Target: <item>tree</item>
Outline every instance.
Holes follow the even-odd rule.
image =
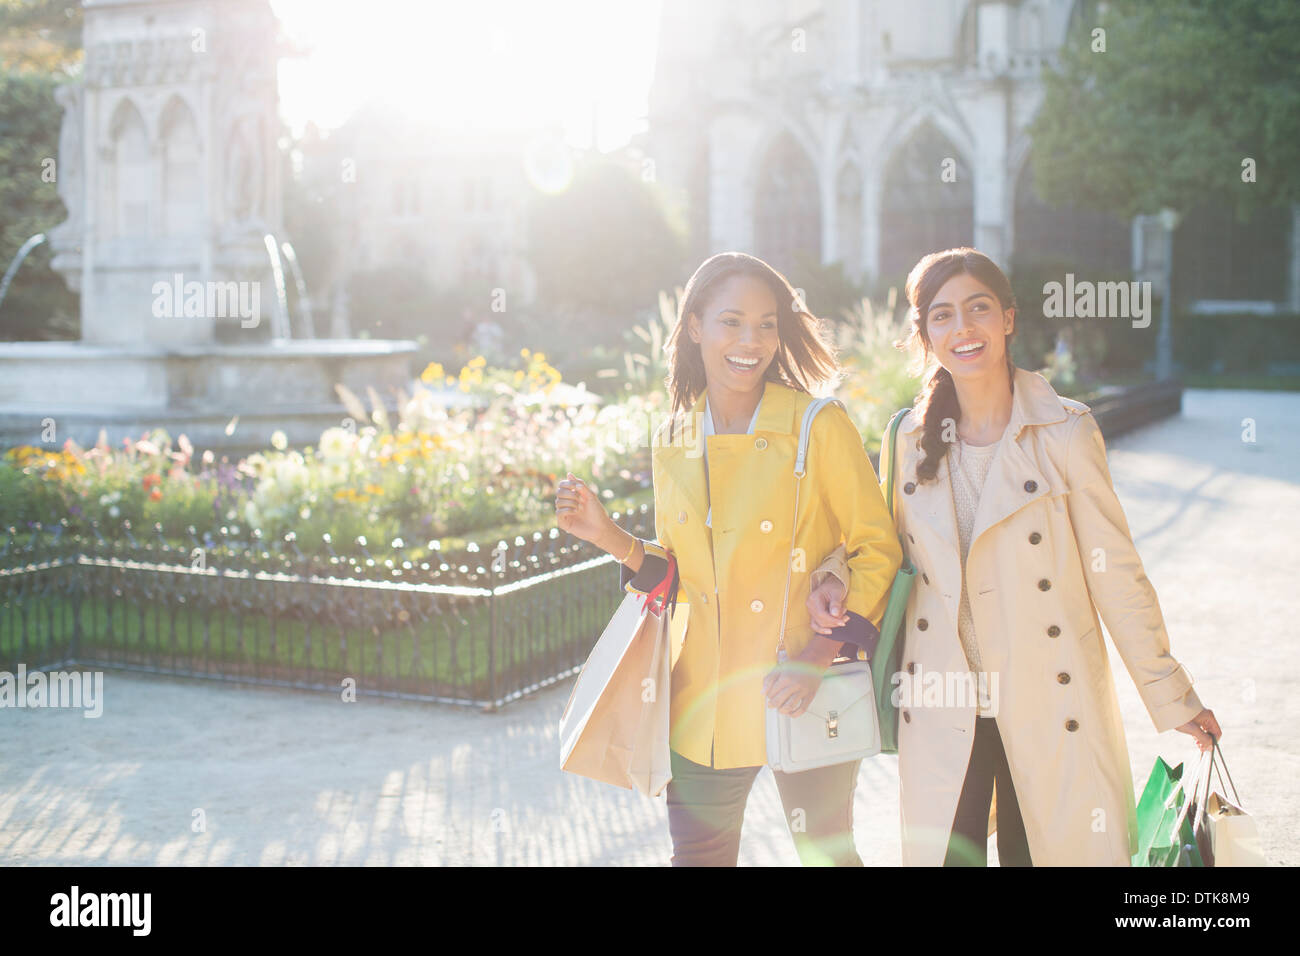
[[[1050,202],[1086,203],[1127,217],[1165,212],[1167,224],[1209,199],[1229,204],[1242,219],[1261,207],[1300,201],[1300,40],[1300,7],[1291,0],[1115,0],[1105,5],[1085,4],[1064,47],[1059,71],[1046,73],[1044,103],[1030,129],[1034,175],[1040,195]],[[1165,290],[1158,364],[1166,373],[1170,366],[1168,294]]]
[[[0,72],[0,210],[0,275],[8,268],[12,259],[29,236],[45,232],[66,218],[66,211],[47,172],[50,160],[56,157],[61,111],[54,98],[55,79],[36,73]],[[77,301],[60,276],[51,270],[49,243],[37,247],[19,268],[0,308],[0,339],[76,338],[79,328]]]
[[[49,161],[56,158],[62,111],[54,97],[54,88],[75,72],[81,60],[81,5],[63,0],[0,0],[0,211],[0,275],[29,236],[48,231],[67,216],[50,175]],[[76,297],[49,267],[51,255],[48,243],[35,248],[17,272],[0,309],[0,339],[75,338],[80,330]]]
[[[83,21],[81,4],[72,0],[0,0],[0,62],[6,70],[22,70],[51,74],[70,71],[82,60],[82,31]]]
[[[639,313],[653,314],[659,292],[683,283],[683,241],[670,225],[652,188],[612,161],[597,160],[581,168],[570,188],[559,195],[538,197],[529,216],[529,258],[538,280],[538,311],[554,316],[560,326],[551,328],[553,338],[587,346],[600,342],[615,345],[635,322]]]

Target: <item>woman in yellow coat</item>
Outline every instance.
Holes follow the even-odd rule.
[[[894,676],[901,716],[898,739],[903,856],[905,865],[984,865],[994,790],[1001,865],[1128,865],[1136,846],[1134,797],[1128,752],[1101,626],[1103,621],[1158,731],[1178,729],[1206,749],[1221,732],[1212,712],[1202,706],[1187,672],[1172,655],[1157,597],[1146,576],[1110,478],[1099,427],[1085,404],[1059,397],[1042,376],[1015,367],[1008,352],[1017,317],[1010,283],[994,263],[973,249],[961,248],[928,255],[914,268],[907,285],[914,341],[938,368],[898,429],[897,460],[881,459],[894,472],[898,529],[917,573],[906,614],[902,672]],[[809,596],[810,610],[817,627],[837,625],[834,602],[855,573],[832,555],[821,569],[833,573]]]
[[[794,462],[802,416],[813,394],[836,384],[840,373],[832,351],[786,279],[760,259],[738,253],[724,253],[708,259],[688,282],[669,343],[672,414],[655,435],[652,453],[656,542],[641,541],[614,524],[586,483],[570,474],[560,485],[556,502],[558,527],[597,545],[622,562],[624,587],[646,592],[665,577],[667,551],[675,556],[679,578],[678,600],[688,612],[685,635],[671,672],[671,780],[667,796],[674,865],[735,865],[746,798],[755,777],[766,761],[765,706],[796,716],[803,713],[838,653],[869,654],[902,552],[859,433],[841,407],[832,404],[813,420],[793,553]],[[861,865],[852,838],[852,800],[860,761],[776,777],[797,849],[804,864]],[[813,635],[806,605],[809,570],[840,544],[854,573],[844,624],[827,636]],[[788,661],[778,664],[777,648],[788,569],[791,576],[785,640]]]

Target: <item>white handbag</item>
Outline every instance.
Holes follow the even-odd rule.
[[[814,697],[803,714],[793,718],[770,707],[766,708],[766,748],[768,765],[775,771],[794,773],[857,760],[881,753],[881,742],[870,665],[863,660],[832,665],[824,676]],[[795,499],[790,552],[793,557],[798,516],[800,483],[804,475],[812,421],[818,412],[832,402],[843,407],[836,399],[824,398],[811,402],[803,416],[795,464]],[[787,659],[784,640],[792,569],[788,566],[777,652],[779,662]]]

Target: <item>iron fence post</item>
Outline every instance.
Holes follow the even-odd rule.
[[[490,712],[496,710],[498,698],[497,691],[496,656],[497,634],[497,595],[494,580],[488,597],[489,605],[488,667],[488,703],[484,710]]]

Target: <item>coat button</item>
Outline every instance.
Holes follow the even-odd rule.
[[[758,613],[762,611],[764,607],[763,601],[756,599],[750,603],[751,611]]]
[[[910,495],[914,493],[916,487],[915,483],[910,481],[905,484],[903,489],[905,494]]]
[[[759,525],[761,533],[767,533],[771,532],[773,525],[770,520],[763,520]]]
[[[687,519],[686,511],[679,511],[677,519],[679,523],[685,523]]]
[[[1046,591],[1050,590],[1051,586],[1050,580],[1046,579],[1041,579],[1038,583],[1038,588],[1042,591]]]
[[[907,666],[907,672],[910,674],[915,674],[916,666],[914,662],[909,662]]]
[[[1053,625],[1047,629],[1047,633],[1049,637],[1055,638],[1059,636],[1061,632],[1059,626]]]
[[[918,630],[924,631],[928,629],[928,623],[927,619],[921,618],[916,621],[916,626]]]
[[[1041,540],[1041,534],[1035,531],[1029,535],[1029,542],[1034,545],[1040,544]]]
[[[764,450],[768,445],[768,441],[764,438],[758,438],[755,442],[755,448],[759,450]]]
[[[909,711],[905,710],[901,713],[905,722],[910,723],[911,719]]]
[[[1077,720],[1073,719],[1068,719],[1065,724],[1065,729],[1070,732],[1074,732],[1078,730],[1079,724]]]
[[[1057,675],[1058,684],[1059,683],[1063,685],[1069,683],[1071,679],[1069,673],[1062,672]]]
[[[1029,493],[1033,493],[1037,490],[1037,486],[1036,482],[1032,480],[1029,480],[1024,483],[1024,490]]]

